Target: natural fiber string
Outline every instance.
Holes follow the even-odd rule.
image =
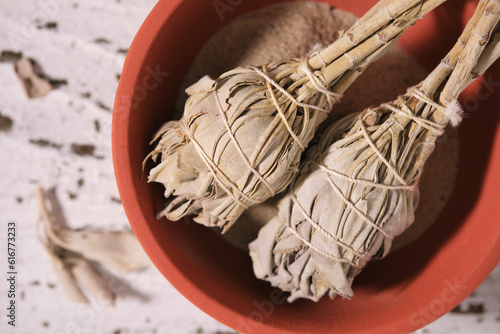
[[[326,237],[331,240],[336,244],[352,252],[357,256],[362,258],[367,259],[364,254],[360,253],[334,236],[330,233],[324,229],[316,222],[312,218],[306,211],[302,206],[295,195],[292,191],[292,197],[294,204],[298,207],[300,212],[313,227]]]
[[[247,157],[244,153],[239,143],[236,139],[229,124],[226,113],[223,109],[219,96],[217,89],[217,82],[214,89],[215,93],[215,101],[216,99],[218,109],[227,131],[233,144],[242,158],[248,169],[262,182],[269,192],[272,197],[275,193],[271,186],[264,178],[251,164]]]
[[[248,206],[243,203],[237,198],[234,195],[226,186],[224,182],[220,179],[216,170],[221,174],[225,176],[228,180],[229,186],[235,190],[240,196],[244,198],[248,201],[258,204],[258,202],[252,199],[245,194],[235,185],[231,182],[229,178],[225,175],[205,152],[201,146],[190,132],[189,127],[183,124],[184,132],[190,140],[194,144],[196,149],[200,155],[202,159],[209,169],[214,179],[231,198],[239,205],[248,210]]]
[[[321,62],[322,64],[322,68],[321,66],[320,70],[324,69],[327,65],[327,64],[322,57],[319,52],[320,51],[316,51],[312,53],[310,57],[311,59],[313,56],[317,56]]]
[[[288,132],[292,137],[299,147],[301,151],[304,151],[306,147],[305,146],[295,133],[291,127],[291,126],[287,119],[285,114],[284,114],[280,104],[277,99],[270,82],[266,80],[266,87],[268,90],[278,113],[278,114],[282,120],[283,123]],[[267,77],[267,72],[265,68],[264,69],[264,73]]]
[[[326,82],[322,88],[320,79],[306,66],[301,62],[301,67],[316,89],[327,97],[329,108],[327,109],[318,107],[314,105],[299,102],[289,93],[275,81],[267,75],[267,70],[264,66],[264,72],[254,66],[250,68],[264,78],[277,112],[282,120],[284,125],[289,133],[302,151],[305,151],[305,146],[292,129],[281,107],[271,86],[275,87],[280,92],[293,103],[307,110],[311,109],[326,113],[329,113],[334,102],[331,98],[339,98],[343,95],[329,91]],[[219,173],[223,175],[232,189],[247,201],[258,204],[258,201],[254,200],[247,195],[225,175],[222,172],[217,165],[206,153],[202,147],[195,139],[188,126],[184,124],[184,131],[189,138],[194,144],[196,149],[209,169],[214,179],[233,200],[239,205],[246,209],[249,207],[239,200],[228,188],[223,180],[219,177]],[[218,109],[232,143],[233,143],[248,169],[261,181],[269,192],[272,197],[275,193],[272,187],[258,171],[253,167],[238,141],[235,137],[227,118],[226,111],[222,106],[219,96],[216,83],[214,90]]]
[[[316,90],[324,94],[327,98],[330,110],[332,108],[334,103],[339,101],[342,97],[342,95],[328,90],[328,85],[326,81],[322,75],[313,73],[309,66],[306,57],[300,61],[300,67],[305,74],[309,78]],[[334,100],[337,99],[337,101]]]
[[[324,113],[329,114],[330,110],[313,105],[299,102],[288,92],[271,78],[259,69],[256,67],[250,67],[250,68],[261,76],[285,96],[292,102],[296,105],[301,107],[306,110],[309,109],[317,110]]]
[[[445,106],[444,106],[435,102],[429,98],[427,96],[424,92],[418,89],[414,88],[409,91],[413,94],[413,96],[428,104],[432,106],[442,113],[450,124],[455,127],[459,125],[463,117],[463,110],[460,104],[457,99],[453,99]],[[445,124],[443,125],[431,122],[440,131],[436,134],[440,135],[444,133]]]
[[[445,126],[429,120],[416,116],[402,100],[402,108],[400,109],[393,106],[386,104],[381,105],[387,108],[410,119],[419,125],[438,136],[443,134]],[[447,112],[447,108],[439,104],[432,100],[421,90],[417,88],[413,87],[408,90],[408,94],[424,103],[433,107],[437,110],[441,112],[446,116]]]
[[[438,124],[425,119],[420,118],[412,114],[409,108],[405,104],[401,109],[393,106],[389,104],[382,104],[382,106],[398,114],[406,117],[412,119],[412,121],[429,131],[438,136],[444,134],[444,126],[441,126]]]
[[[307,246],[311,249],[320,254],[324,256],[343,263],[346,263],[353,266],[354,267],[358,268],[362,268],[364,266],[357,265],[354,263],[346,259],[342,258],[336,257],[327,252],[323,251],[322,249],[318,248],[308,241],[303,238],[298,232],[289,226],[287,226],[291,232]]]
[[[400,96],[400,99],[402,107],[400,109],[389,104],[382,104],[381,106],[406,117],[428,130],[438,135],[442,134],[444,130],[444,126],[426,119],[414,115]],[[367,142],[381,161],[391,172],[398,181],[404,186],[409,186],[406,182],[399,174],[393,166],[384,158],[382,154],[377,148],[371,139],[369,135],[362,119],[365,114],[371,110],[368,109],[361,113],[359,119],[362,132]],[[446,115],[446,108],[436,103],[426,96],[424,93],[417,89],[413,88],[407,90],[409,94],[427,104],[432,106]]]
[[[371,139],[363,122],[362,117],[365,113],[361,113],[359,118],[360,122],[360,126],[362,133],[364,136],[368,145],[372,148],[374,152],[377,156],[388,169],[401,184],[405,186],[409,186],[406,182],[399,174],[391,164],[386,160],[382,154],[377,148]]]
[[[378,157],[393,174],[402,185],[393,186],[372,182],[366,180],[354,178],[330,169],[323,163],[321,150],[318,147],[320,163],[310,160],[321,169],[325,173],[330,184],[335,193],[341,198],[342,202],[361,217],[363,221],[380,232],[387,238],[394,239],[394,237],[386,232],[382,228],[372,221],[351,202],[334,183],[330,176],[334,176],[349,182],[389,190],[402,190],[415,191],[418,185],[418,181],[412,185],[408,185],[391,164],[386,160],[370,138],[363,123],[363,116],[372,110],[368,109],[361,113],[359,119],[361,128],[365,139]],[[428,130],[439,135],[444,131],[444,126],[417,116],[412,113],[405,103],[402,103],[402,108],[400,109],[388,104],[384,104],[381,106],[407,117],[416,123]],[[336,238],[314,221],[301,205],[296,196],[293,188],[292,190],[292,200],[306,220],[317,230],[338,245],[348,250],[353,252],[362,259],[367,260],[365,256],[356,251],[351,247],[346,245]],[[431,100],[421,91],[412,87],[407,93],[416,98],[442,112],[446,115],[448,109]],[[293,232],[295,236],[305,244],[315,251],[327,257],[349,263],[356,267],[353,262],[345,259],[341,259],[329,253],[314,246],[297,232],[297,231],[289,225],[287,227]]]
[[[380,188],[388,190],[402,190],[415,191],[418,187],[417,183],[409,186],[387,185],[383,184],[360,179],[353,178],[341,173],[329,168],[323,164],[311,160],[311,162],[318,166],[322,170],[327,173],[334,176],[349,182],[362,185],[369,186],[376,188]]]
[[[352,210],[360,216],[365,223],[382,233],[384,236],[392,240],[394,237],[386,232],[379,226],[373,222],[359,209],[347,198],[345,196],[342,192],[335,184],[331,178],[329,173],[327,173],[326,172],[328,181],[335,193],[337,193],[341,199],[344,204],[345,204]]]

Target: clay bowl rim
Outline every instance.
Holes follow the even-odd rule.
[[[166,21],[176,15],[183,0],[160,0],[139,30],[128,52],[116,96],[113,114],[112,136],[113,158],[116,177],[122,202],[131,225],[139,240],[155,265],[177,290],[206,313],[231,327],[236,328],[243,317],[250,328],[258,328],[260,332],[287,333],[296,332],[293,327],[271,321],[260,322],[236,311],[222,302],[219,297],[210,294],[199,287],[188,274],[170,254],[164,254],[163,249],[160,245],[153,227],[147,225],[152,215],[141,204],[141,200],[137,196],[136,188],[141,181],[136,168],[131,165],[138,159],[131,154],[130,149],[134,144],[134,139],[131,133],[133,118],[139,112],[142,100],[138,107],[134,105],[137,87],[144,85],[144,69],[148,56]],[[482,283],[500,260],[500,233],[489,237],[488,244],[482,245],[482,250],[476,250],[476,255],[483,255],[473,261],[468,257],[466,262],[474,264],[457,272],[466,287],[452,302],[445,302],[443,307],[437,312],[424,316],[418,313],[408,313],[408,304],[400,308],[408,314],[417,315],[413,322],[396,320],[391,323],[380,324],[373,327],[373,332],[385,333],[395,331],[408,331],[417,329],[433,321],[457,305],[471,293]],[[491,174],[491,170],[500,170],[500,157],[487,166],[487,177],[491,184],[486,191],[491,196],[500,197],[492,184],[500,185],[500,177]],[[491,149],[499,155],[500,137],[498,130]],[[474,219],[486,219],[485,214],[473,212],[468,215],[480,215]],[[356,8],[353,4],[352,11],[359,15],[364,7]],[[441,262],[433,258],[428,264],[435,267]],[[427,294],[436,296],[441,290],[431,289]],[[492,205],[496,202],[489,198],[484,205]],[[451,236],[449,242],[460,243]],[[352,332],[358,332],[354,327]],[[373,0],[366,2],[373,4]],[[308,332],[297,328],[301,332]]]

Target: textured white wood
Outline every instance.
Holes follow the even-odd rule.
[[[14,1],[0,0],[0,50],[22,51],[23,55],[36,59],[50,77],[67,80],[68,84],[40,99],[28,100],[15,74],[11,63],[0,62],[0,113],[11,118],[14,122],[11,132],[0,132],[0,333],[174,333],[185,334],[227,332],[231,331],[199,310],[178,293],[154,268],[128,275],[117,275],[113,285],[119,296],[115,308],[104,307],[95,301],[90,305],[75,305],[66,301],[55,285],[55,278],[47,256],[36,238],[34,228],[37,217],[37,207],[34,194],[36,185],[54,189],[64,211],[65,223],[74,228],[84,227],[120,229],[129,226],[120,202],[114,179],[111,155],[111,111],[114,95],[125,56],[119,49],[127,49],[140,25],[155,4],[154,0],[89,1],[47,0],[24,0]],[[484,314],[449,314],[423,329],[418,333],[500,333],[500,266],[462,306],[465,310],[469,304],[483,304]],[[5,311],[7,298],[6,227],[8,220],[17,222],[17,327],[8,326]],[[95,145],[95,156],[79,156],[71,152],[71,143]],[[38,139],[48,140],[61,148],[41,147],[29,142]],[[48,22],[57,22],[57,29],[37,29],[32,25],[44,25]],[[95,127],[96,120],[99,124],[99,132]]]

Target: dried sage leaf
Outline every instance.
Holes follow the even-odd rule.
[[[85,304],[89,304],[89,301],[78,284],[70,268],[66,262],[61,258],[59,253],[55,253],[48,248],[46,248],[52,263],[57,280],[59,286],[62,291],[68,300],[72,302]]]
[[[80,257],[71,257],[68,261],[71,265],[71,272],[78,283],[101,303],[108,306],[114,306],[115,302],[115,297],[108,285],[108,282],[96,270],[90,262]]]
[[[66,229],[59,229],[53,232],[60,243],[65,245],[67,249],[80,254],[87,259],[98,262],[105,266],[124,273],[142,269],[144,269],[152,264],[132,231],[103,232],[91,231],[78,231]]]
[[[109,306],[113,306],[115,297],[108,285],[106,278],[94,267],[96,262],[121,272],[127,272],[144,268],[151,264],[133,233],[129,231],[105,232],[98,232],[81,230],[77,231],[54,226],[53,218],[49,213],[46,207],[43,189],[37,188],[37,196],[39,204],[40,217],[37,227],[38,237],[51,258],[58,281],[61,288],[70,301],[82,303],[90,303],[81,288],[86,290],[101,302]]]
[[[52,86],[49,80],[40,76],[40,74],[35,71],[35,66],[32,60],[24,57],[14,62],[14,68],[16,73],[18,77],[21,81],[28,97],[33,98],[41,97],[45,95],[52,90]]]

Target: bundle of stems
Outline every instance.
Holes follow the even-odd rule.
[[[193,213],[195,221],[203,225],[229,228],[246,208],[260,203],[285,190],[296,175],[301,155],[314,135],[319,124],[324,120],[345,91],[369,64],[381,57],[399,38],[406,29],[445,0],[381,0],[346,33],[341,32],[338,40],[330,46],[303,59],[291,59],[260,66],[238,68],[225,73],[215,80],[206,76],[185,91],[189,94],[181,120],[166,122],[154,137],[153,143],[157,142],[155,149],[149,155],[157,165],[150,172],[148,180],[161,183],[165,186],[165,197],[176,196],[157,217],[165,216],[171,221]]]
[[[399,235],[412,224],[419,195],[418,183],[424,164],[434,148],[437,139],[448,123],[455,126],[461,121],[463,111],[456,99],[469,83],[483,73],[500,55],[500,33],[490,38],[497,28],[500,11],[499,0],[481,0],[456,45],[428,77],[394,101],[347,116],[332,124],[317,143],[309,148],[298,175],[286,195],[279,203],[279,215],[262,228],[257,239],[250,244],[250,251],[256,276],[285,291],[291,291],[289,302],[302,297],[317,301],[327,293],[332,298],[338,295],[349,298],[353,295],[351,287],[352,281],[369,260],[384,257],[390,249],[394,237]]]

